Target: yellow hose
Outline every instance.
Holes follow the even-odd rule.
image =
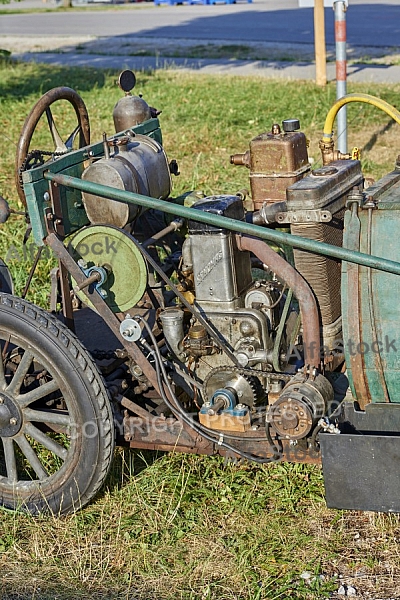
[[[400,125],[400,112],[394,107],[385,101],[368,94],[350,94],[341,98],[332,106],[327,115],[325,122],[322,142],[328,143],[332,140],[333,127],[333,123],[340,108],[346,104],[353,102],[361,102],[369,104],[381,109],[390,116]]]

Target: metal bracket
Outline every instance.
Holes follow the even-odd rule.
[[[293,224],[316,222],[322,222],[326,223],[332,221],[332,213],[327,210],[311,209],[309,210],[300,210],[283,212],[277,213],[276,218],[277,223],[282,224],[290,223],[289,224],[295,223]]]
[[[60,194],[60,188],[56,182],[50,182],[49,188],[51,201],[53,212],[53,223],[54,229],[58,236],[63,239],[65,236],[65,232],[62,215],[62,206]]]

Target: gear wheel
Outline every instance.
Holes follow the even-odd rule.
[[[29,152],[23,161],[19,169],[19,179],[21,187],[23,187],[22,172],[35,168],[44,164],[45,161],[43,152],[39,150],[33,150]]]
[[[250,377],[240,369],[228,366],[221,366],[210,371],[203,383],[206,400],[210,401],[217,390],[223,388],[229,387],[234,389],[238,398],[239,403],[252,407],[257,398],[255,377]]]
[[[55,157],[64,155],[67,152],[58,152],[54,151],[52,152],[36,149],[29,152],[26,156],[18,170],[19,174],[19,181],[21,188],[23,187],[22,172],[30,170],[41,166],[46,163],[45,157]]]

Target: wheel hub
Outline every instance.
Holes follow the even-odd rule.
[[[22,424],[22,416],[18,407],[14,401],[10,397],[3,393],[0,393],[0,437],[4,438],[13,436],[17,434],[21,428]]]

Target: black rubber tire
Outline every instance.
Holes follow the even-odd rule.
[[[8,294],[0,294],[0,341],[5,367],[0,373],[0,430],[4,436],[0,438],[0,505],[13,509],[27,510],[34,515],[45,512],[64,514],[74,512],[89,502],[99,490],[109,471],[113,456],[115,436],[111,403],[103,380],[93,360],[74,334],[53,316],[29,302]],[[15,435],[9,430],[11,421],[19,421],[14,427],[21,427]],[[43,471],[26,444],[28,443],[43,467]],[[10,420],[8,411],[21,416]],[[38,370],[38,384],[35,379]]]

